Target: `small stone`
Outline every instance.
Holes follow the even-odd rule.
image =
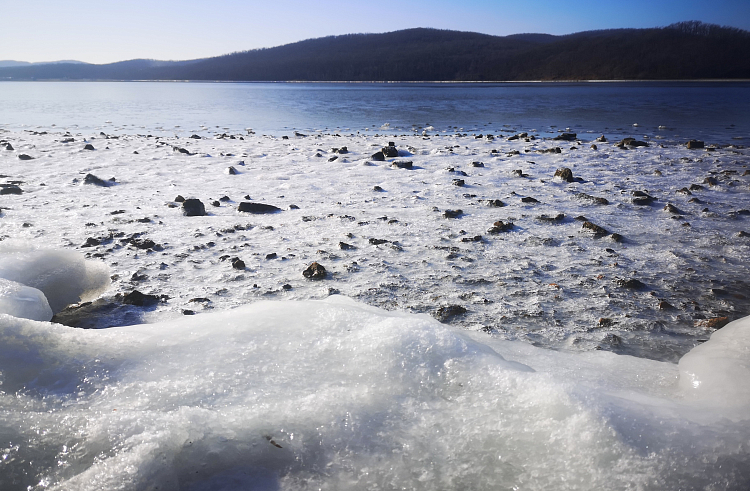
[[[465,181],[462,179],[454,179],[453,178],[452,183],[455,186],[462,187],[465,185]]]
[[[510,222],[496,221],[493,225],[487,232],[490,234],[497,234],[509,231],[514,228],[514,224]]]
[[[553,177],[555,179],[562,180],[568,182],[574,182],[574,178],[571,169],[565,167],[557,169]]]
[[[92,247],[97,246],[101,244],[100,240],[97,239],[92,237],[88,237],[86,241],[81,247]]]
[[[182,202],[183,214],[185,216],[206,216],[205,206],[199,199],[191,198],[192,199],[187,199]]]
[[[563,133],[553,138],[553,140],[568,141],[575,141],[577,138],[577,134],[573,133]]]
[[[532,197],[524,197],[520,200],[524,203],[534,204],[539,202],[538,200]]]
[[[617,285],[623,288],[634,289],[640,289],[645,288],[646,285],[639,280],[634,279],[623,280],[621,279],[617,281]]]
[[[23,193],[23,191],[20,187],[16,185],[9,184],[7,185],[0,185],[0,195],[19,195]]]
[[[343,242],[339,242],[339,248],[342,250],[352,250],[356,249],[356,247],[347,243]]]
[[[705,144],[704,141],[697,140],[693,139],[691,139],[686,143],[686,147],[689,149],[699,149],[704,148]]]
[[[450,306],[439,307],[433,314],[433,316],[442,322],[446,321],[453,317],[466,313],[467,309],[461,306],[457,305],[448,305]]]
[[[413,167],[413,162],[411,161],[394,161],[391,165],[391,167],[395,168],[404,169],[412,169]]]
[[[226,169],[226,173],[229,175],[236,175],[239,173],[234,166],[230,166]]]
[[[463,214],[463,212],[460,208],[455,210],[445,210],[442,215],[446,218],[457,218]]]
[[[504,207],[505,203],[498,199],[489,199],[491,200],[486,200],[485,203],[490,207]]]
[[[380,192],[384,191],[383,190],[382,186],[376,185],[373,187],[373,191]]]
[[[84,146],[84,150],[88,150],[91,151],[95,150],[94,146],[91,144],[87,144]]]
[[[231,264],[233,269],[242,270],[246,269],[246,265],[244,261],[238,258],[233,258]]]
[[[729,317],[724,316],[707,319],[698,320],[694,323],[695,327],[700,327],[716,329],[720,329],[727,325],[730,321]]]
[[[25,161],[34,159],[34,157],[32,157],[26,154],[19,154],[18,157],[20,160],[24,160]]]
[[[320,264],[316,262],[312,262],[303,272],[303,276],[309,279],[316,280],[321,280],[327,277],[327,272],[325,268]]]
[[[594,236],[599,237],[604,236],[610,234],[607,230],[589,221],[585,221],[582,225],[582,230],[591,232]]]
[[[183,196],[179,195],[173,200],[176,202],[177,202],[181,203],[185,201],[185,198]]]
[[[383,152],[381,151],[379,151],[371,155],[371,160],[376,161],[385,161],[385,156]]]
[[[84,184],[88,184],[103,187],[109,187],[115,184],[113,180],[106,181],[92,174],[87,174],[84,179]]]
[[[267,214],[276,213],[282,211],[281,209],[275,206],[266,204],[250,202],[241,202],[238,207],[238,211],[247,213],[256,214]]]
[[[144,294],[138,290],[134,290],[123,297],[123,303],[140,307],[154,305],[160,301],[160,297],[156,296],[157,295]]]

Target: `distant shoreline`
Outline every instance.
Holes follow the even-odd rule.
[[[508,80],[486,81],[442,81],[438,80],[422,81],[407,80],[403,81],[379,81],[375,80],[369,81],[338,81],[334,80],[312,81],[278,80],[269,81],[251,80],[197,80],[190,79],[182,80],[178,79],[174,80],[122,79],[115,80],[109,79],[78,79],[74,80],[66,79],[20,80],[0,79],[0,82],[14,82],[18,83],[37,82],[52,82],[89,83],[93,82],[134,83],[213,83],[236,84],[354,84],[360,85],[369,84],[387,85],[392,84],[458,84],[463,85],[518,84],[537,84],[610,83],[750,83],[750,79],[645,79],[603,80],[592,79],[570,80]]]

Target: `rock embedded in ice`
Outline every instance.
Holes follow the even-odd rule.
[[[390,158],[399,157],[397,148],[393,145],[388,144],[390,145],[386,146],[381,149],[381,153],[387,158]]]
[[[23,193],[23,190],[19,186],[12,184],[0,184],[0,195],[19,195]]]
[[[444,322],[456,316],[462,315],[468,311],[465,307],[458,305],[449,305],[438,308],[433,314],[435,318],[442,322]]]
[[[602,237],[610,234],[608,231],[602,227],[595,224],[589,221],[585,221],[582,225],[582,230],[588,232],[592,233],[596,237]]]
[[[84,180],[84,184],[94,185],[101,187],[110,187],[115,184],[114,177],[108,181],[100,178],[90,173],[85,176]]]
[[[6,279],[0,278],[0,314],[6,314],[14,316],[39,321],[48,321],[52,319],[53,313],[45,296],[40,290],[12,281]]]
[[[204,204],[198,199],[194,198],[190,198],[183,201],[182,205],[183,211],[183,216],[205,216],[206,212]]]
[[[568,141],[575,141],[577,138],[577,134],[573,133],[563,133],[553,138],[553,140]]]
[[[412,169],[413,167],[413,162],[411,161],[395,161],[390,165],[394,168],[405,169]]]
[[[20,160],[24,160],[24,161],[28,160],[32,160],[35,158],[27,154],[19,154],[18,157]]]
[[[230,166],[226,168],[225,172],[229,175],[236,175],[239,173],[235,167],[234,166]]]
[[[704,141],[697,140],[693,139],[690,139],[686,144],[687,149],[700,149],[705,147],[705,145]]]
[[[316,262],[312,262],[303,272],[303,276],[309,279],[316,280],[321,280],[326,278],[327,274],[325,267],[320,264]]]
[[[123,303],[128,305],[141,306],[139,307],[154,305],[160,301],[160,297],[155,295],[145,294],[137,290],[133,290],[133,291],[123,296]]]
[[[553,177],[555,179],[562,180],[568,182],[574,182],[574,177],[571,169],[566,167],[562,167],[557,169]]]
[[[96,149],[95,148],[92,144],[88,143],[90,144],[86,144],[83,149],[86,150],[92,151]]]
[[[256,214],[267,214],[276,213],[282,211],[281,209],[275,206],[261,203],[249,202],[241,202],[238,207],[238,211],[247,213]]]

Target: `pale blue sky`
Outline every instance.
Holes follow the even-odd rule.
[[[95,63],[103,63],[136,58],[171,60],[198,58],[263,47],[271,47],[310,38],[341,34],[386,32],[415,27],[429,27],[504,35],[526,32],[564,34],[586,30],[625,27],[656,27],[686,20],[696,20],[750,30],[750,0],[485,0],[420,0],[406,1],[384,0],[323,0],[312,2],[297,0],[258,1],[226,0],[166,0],[0,0],[2,18],[0,30],[0,60],[39,61],[73,59]]]

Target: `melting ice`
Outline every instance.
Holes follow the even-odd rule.
[[[390,312],[335,295],[321,301],[262,301],[241,308],[158,323],[87,331],[22,317],[18,303],[37,302],[31,318],[60,301],[50,284],[81,285],[79,295],[102,280],[102,275],[80,275],[85,270],[72,254],[16,248],[14,263],[2,262],[6,279],[0,319],[0,489],[64,490],[409,489],[746,489],[750,484],[750,366],[750,318],[734,321],[675,364],[597,351],[573,353],[551,351],[478,333],[461,332],[424,314]]]

